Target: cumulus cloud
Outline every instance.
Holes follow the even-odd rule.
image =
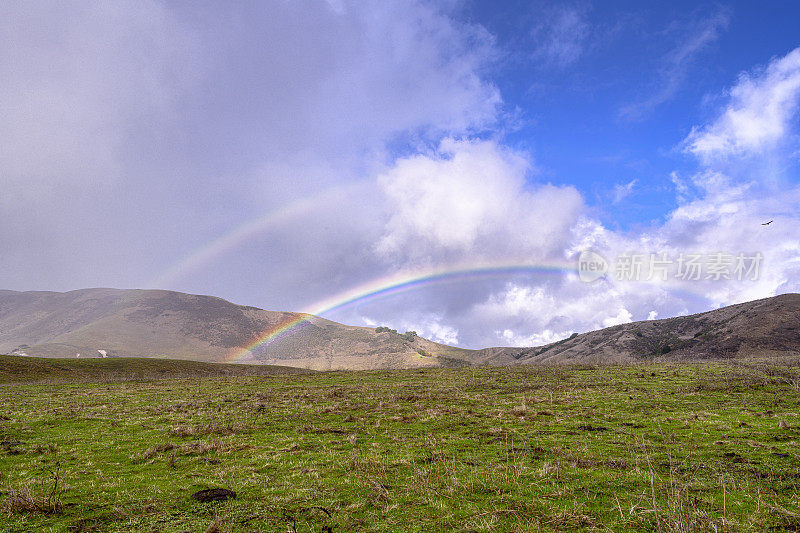
[[[473,309],[475,325],[481,321],[494,326],[495,343],[514,346],[536,346],[563,339],[576,332],[582,332],[647,318],[647,304],[657,303],[674,312],[680,308],[680,304],[672,299],[666,291],[652,287],[617,286],[602,282],[591,284],[581,282],[575,277],[567,277],[550,283],[535,284],[521,280],[515,283],[509,283],[501,290],[491,295],[484,301],[476,304]]]
[[[754,72],[741,74],[737,84],[731,88],[729,100],[721,114],[710,124],[694,128],[684,143],[685,150],[697,156],[707,164],[717,158],[763,154],[767,150],[774,148],[780,143],[794,138],[792,126],[797,113],[800,96],[800,47],[783,57],[775,59],[764,68]]]
[[[508,261],[533,261],[559,253],[583,205],[581,195],[572,187],[557,187],[550,185],[528,186],[526,177],[531,168],[529,159],[493,141],[459,140],[444,139],[435,152],[401,159],[378,179],[388,199],[389,218],[386,231],[378,246],[379,253],[406,261],[455,260],[467,257],[471,260],[503,258]]]
[[[568,334],[562,332],[560,333],[547,329],[538,333],[530,334],[526,332],[520,333],[510,329],[506,329],[497,334],[498,340],[502,346],[522,347],[527,347],[540,346],[552,343],[567,338]]]
[[[458,345],[459,341],[458,330],[452,326],[443,324],[441,316],[430,316],[428,317],[423,317],[421,321],[417,323],[405,322],[403,328],[407,331],[415,331],[422,336],[434,341],[451,345]]]
[[[709,253],[720,251],[736,254],[743,253],[750,255],[760,252],[763,256],[763,265],[758,279],[750,282],[732,281],[728,283],[694,283],[695,290],[699,289],[718,305],[748,300],[784,292],[781,288],[789,279],[796,279],[798,272],[797,258],[800,247],[795,234],[800,221],[796,214],[800,208],[800,189],[795,187],[778,196],[760,194],[756,183],[714,192],[684,205],[675,210],[659,233],[659,237],[676,252],[680,250]],[[764,221],[773,219],[779,222],[773,227],[760,225]]]
[[[631,322],[632,314],[628,310],[623,307],[618,309],[615,316],[608,317],[603,320],[603,327],[608,327],[612,326]]]
[[[791,162],[791,152],[770,149],[793,141],[797,133],[794,118],[800,98],[796,77],[800,50],[795,50],[756,72],[741,76],[735,85],[727,92],[728,96],[718,114],[709,124],[696,127],[684,143],[689,153],[696,156],[699,165],[695,173],[683,176],[673,171],[671,178],[676,187],[679,203],[664,222],[631,234],[615,233],[590,220],[576,229],[576,249],[591,248],[611,258],[627,253],[662,253],[674,259],[682,253],[761,255],[759,276],[753,280],[726,279],[672,280],[665,288],[676,294],[695,294],[699,298],[681,297],[688,310],[698,310],[699,306],[720,306],[796,290],[800,245],[795,234],[800,224],[800,187],[789,182],[777,185],[776,173]],[[629,310],[641,309],[641,295],[631,292],[629,285],[617,283],[613,289],[627,291],[623,298]],[[642,284],[634,284],[649,298],[660,283]],[[651,317],[668,315],[664,308],[651,308]],[[767,220],[775,220],[769,227],[760,225]]]
[[[422,314],[410,313],[413,315],[417,315],[413,320],[403,319],[393,322],[392,328],[396,329],[400,332],[413,331],[422,337],[433,341],[451,345],[459,345],[458,330],[454,327],[442,324],[442,317],[435,314]],[[371,327],[378,326],[390,327],[388,322],[379,322],[367,316],[361,316],[361,321],[366,325]]]
[[[783,57],[773,59],[766,67],[742,75],[728,93],[728,98],[717,116],[708,124],[694,128],[683,144],[687,152],[696,156],[703,167],[689,181],[696,195],[675,209],[661,231],[661,238],[676,247],[763,253],[763,269],[758,280],[750,283],[718,284],[702,288],[719,305],[762,297],[797,289],[799,243],[795,234],[800,224],[800,187],[795,183],[783,182],[780,173],[793,159],[792,150],[782,150],[788,145],[796,145],[798,131],[795,118],[800,100],[800,49],[795,49]],[[766,220],[774,220],[773,225],[761,226]]]

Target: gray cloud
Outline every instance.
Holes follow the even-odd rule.
[[[113,275],[127,267],[144,268],[147,260],[136,254],[137,226],[149,227],[150,207],[133,203],[144,190],[136,183],[148,170],[140,161],[154,156],[149,150],[170,126],[176,102],[194,84],[198,67],[193,53],[194,35],[160,5],[152,2],[58,5],[31,2],[21,5],[4,5],[0,14],[0,46],[5,51],[0,60],[0,107],[4,118],[0,127],[0,175],[3,181],[0,214],[6,222],[0,228],[0,245],[14,257],[13,264],[3,271],[3,286],[34,288],[62,288],[123,281],[124,276]],[[136,213],[142,218],[136,222],[129,218]]]
[[[3,287],[65,289],[99,285],[136,286],[157,276],[194,250],[252,219],[323,190],[372,176],[387,164],[387,143],[412,144],[447,133],[465,135],[494,123],[501,102],[498,91],[481,73],[492,52],[492,39],[479,27],[455,22],[446,12],[420,3],[269,3],[188,7],[151,1],[142,3],[54,5],[34,2],[0,8],[0,38],[5,52],[0,60],[0,105],[5,120],[0,125],[0,170],[4,193],[0,199],[0,244],[16,258],[2,272]],[[314,215],[271,228],[236,250],[228,265],[285,287],[277,292],[269,281],[257,292],[224,276],[207,279],[193,271],[174,285],[260,304],[296,305],[304,299],[294,287],[310,279],[323,280],[355,250],[368,249],[380,210],[377,187],[366,185],[335,206],[322,197]],[[352,275],[343,273],[333,276],[344,285]],[[228,271],[223,265],[210,265],[209,271]]]

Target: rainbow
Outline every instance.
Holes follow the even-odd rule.
[[[302,198],[287,204],[278,209],[266,213],[234,228],[226,233],[195,249],[154,278],[144,283],[145,287],[161,288],[170,286],[188,272],[199,269],[264,232],[272,230],[282,225],[294,222],[299,217],[307,217],[314,213],[319,207],[320,202],[328,202],[341,203],[358,187],[363,186],[360,182],[322,190],[319,194]]]
[[[432,284],[465,281],[477,279],[515,275],[559,275],[576,274],[576,264],[563,262],[550,264],[493,264],[452,266],[397,273],[369,281],[306,307],[302,313],[292,313],[291,317],[260,333],[253,342],[246,346],[232,350],[224,360],[228,362],[237,362],[252,355],[253,351],[296,329],[309,322],[314,317],[372,300],[412,290]],[[167,287],[188,272],[201,268],[260,234],[314,213],[319,207],[320,202],[343,202],[357,187],[362,187],[363,183],[356,182],[323,190],[316,195],[305,197],[268,212],[237,227],[194,250],[153,279],[143,284],[147,287]],[[672,287],[666,288],[672,292],[689,294],[696,297],[706,298],[702,295]]]
[[[521,275],[558,275],[577,274],[576,264],[559,263],[531,265],[518,264],[512,265],[490,265],[441,268],[399,273],[369,281],[306,307],[298,316],[287,319],[261,332],[255,340],[246,346],[233,351],[225,358],[225,362],[238,362],[249,356],[257,349],[308,323],[313,317],[359,304],[371,300],[410,291],[432,284],[467,281],[504,276]]]

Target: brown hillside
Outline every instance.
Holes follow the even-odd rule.
[[[686,316],[658,320],[635,322],[577,335],[572,338],[540,347],[520,349],[506,348],[487,361],[496,364],[632,362],[646,360],[719,359],[753,357],[783,357],[800,355],[800,294],[787,294],[770,298],[734,305],[707,312]]]
[[[98,350],[106,351],[109,357],[150,357],[197,360],[211,362],[226,361],[265,332],[302,317],[308,319],[301,326],[243,358],[239,362],[277,364],[322,370],[348,369],[401,368],[462,364],[469,351],[448,347],[420,338],[409,340],[400,335],[385,332],[379,333],[370,328],[348,326],[310,315],[270,311],[234,304],[219,298],[158,290],[85,289],[63,293],[0,291],[0,352],[46,357],[100,357]]]
[[[586,333],[541,347],[468,350],[443,345],[418,337],[409,338],[397,333],[339,324],[319,317],[240,306],[218,298],[157,290],[87,289],[63,293],[0,291],[0,353],[49,357],[99,357],[98,349],[106,351],[109,357],[153,357],[218,362],[227,361],[266,332],[303,317],[303,324],[242,358],[238,362],[281,365],[319,370],[407,368],[472,364],[503,365],[550,363],[593,363],[787,356],[800,355],[800,295],[790,294],[726,307],[694,315],[626,324]]]

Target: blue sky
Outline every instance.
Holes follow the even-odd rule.
[[[122,0],[113,4],[85,2],[57,6],[35,2],[0,6],[0,181],[0,245],[9,259],[0,269],[0,289],[67,290],[89,287],[158,288],[208,294],[268,309],[314,311],[344,323],[412,329],[437,340],[467,346],[539,344],[607,325],[692,312],[800,289],[799,197],[800,6],[793,2],[613,2],[343,1],[202,3]],[[669,282],[604,280],[584,284],[574,272],[581,252],[598,252],[612,264],[623,254],[761,253],[764,264],[757,280],[682,280],[671,270]],[[392,283],[459,271],[398,293],[380,291]],[[358,300],[330,312],[326,308],[354,297]]]
[[[758,3],[642,2],[565,3],[477,2],[465,5],[464,16],[488,29],[495,36],[505,60],[494,78],[508,107],[520,109],[520,128],[506,135],[506,142],[534,153],[544,179],[577,185],[604,221],[622,229],[663,217],[675,207],[664,192],[671,189],[670,173],[677,169],[691,169],[693,162],[676,149],[693,125],[708,119],[717,107],[713,104],[742,72],[765,63],[769,58],[785,55],[799,44],[796,23],[800,18],[800,6],[791,2]],[[544,30],[531,31],[542,23],[541,15],[569,20],[561,43],[542,43],[555,37]],[[636,185],[628,203],[620,207],[609,202],[613,186],[635,181]],[[549,44],[552,48],[549,56],[536,51]]]

